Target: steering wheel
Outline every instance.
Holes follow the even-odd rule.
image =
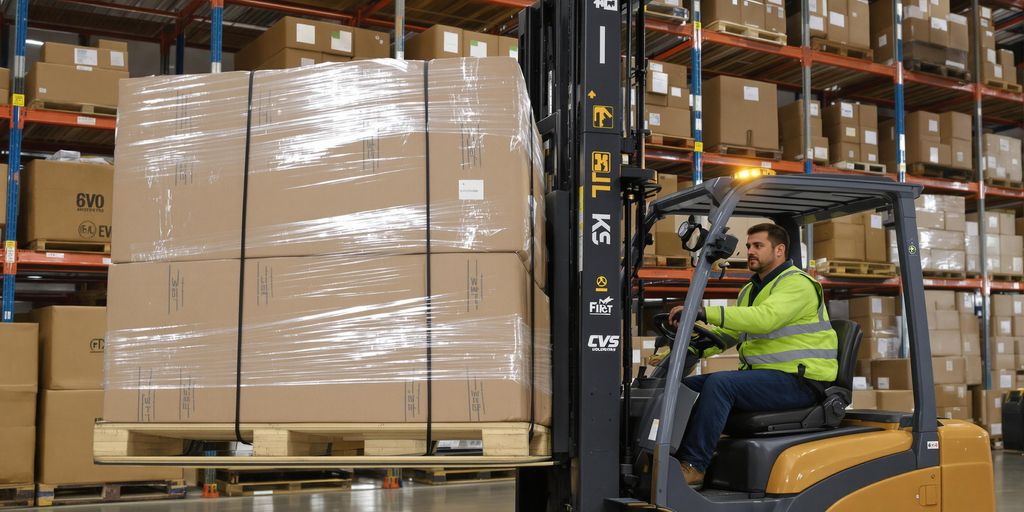
[[[711,330],[695,323],[691,335],[690,345],[702,350],[711,346],[716,347],[724,351],[728,348],[727,344],[718,334]],[[669,324],[669,313],[661,313],[653,317],[656,328],[660,334],[666,336],[669,340],[674,341],[678,331]]]

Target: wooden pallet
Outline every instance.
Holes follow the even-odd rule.
[[[1013,188],[1018,189],[1024,186],[1021,182],[1012,181],[1008,179],[1002,179],[989,177],[985,177],[984,182],[985,180],[986,185],[1002,187],[1007,188]]]
[[[450,485],[487,482],[514,481],[517,471],[513,468],[473,469],[455,469],[457,470],[439,468],[419,469],[403,469],[403,478],[409,478],[417,482],[432,485]]]
[[[108,242],[57,241],[53,240],[35,240],[27,243],[26,248],[34,251],[57,252],[74,252],[83,253],[110,254],[112,245]]]
[[[649,255],[644,257],[644,267],[663,267],[686,268],[690,267],[691,258],[688,256],[667,256]]]
[[[922,269],[922,276],[929,277],[947,279],[967,279],[967,273],[962,271],[945,270],[935,269]]]
[[[921,60],[911,59],[905,61],[905,68],[912,71],[932,74],[964,81],[971,81],[971,73],[958,67]]]
[[[733,35],[772,44],[782,45],[786,45],[787,41],[786,34],[773,32],[723,20],[718,20],[704,26],[705,30]]]
[[[1012,282],[1019,282],[1024,281],[1024,276],[1018,274],[1002,273],[991,273],[991,278],[993,281]]]
[[[820,259],[815,262],[815,269],[818,274],[832,277],[882,279],[897,276],[897,270],[895,265],[890,263],[884,263],[864,262]]]
[[[117,113],[117,107],[104,106],[91,104],[80,104],[70,103],[52,102],[40,100],[34,100],[28,107],[36,110],[44,110],[66,112],[77,114],[96,116],[116,117]]]
[[[907,165],[907,172],[912,175],[927,177],[937,177],[962,181],[973,180],[974,170],[956,169],[949,167],[923,162],[916,162]]]
[[[782,155],[782,151],[777,149],[767,149],[744,146],[722,144],[706,151],[713,153],[717,153],[725,155],[734,155],[769,160],[780,160]]]
[[[811,37],[811,47],[815,50],[868,61],[873,61],[873,50],[870,48],[861,47],[854,45],[833,42],[819,37]]]
[[[694,146],[694,138],[684,138],[671,136],[660,134],[651,134],[648,139],[647,147],[657,147],[671,149],[693,150]]]
[[[1021,93],[1023,89],[1021,84],[1015,84],[1007,82],[1001,80],[991,79],[984,80],[984,85],[990,87],[1016,93]]]
[[[887,168],[885,164],[862,162],[852,162],[842,161],[831,164],[835,168],[849,171],[853,171],[868,174],[885,175],[887,171]]]
[[[256,467],[282,468],[289,467],[445,467],[466,466],[482,467],[550,464],[550,431],[546,426],[534,425],[531,440],[529,422],[432,423],[432,438],[436,440],[457,439],[482,439],[482,455],[444,456],[423,455],[426,451],[426,423],[345,423],[241,424],[241,435],[253,445],[253,456],[230,456],[195,457],[185,455],[188,441],[230,441],[235,439],[235,426],[231,423],[176,424],[172,423],[97,423],[94,429],[94,455],[97,462],[119,464],[151,464],[158,463],[198,467],[235,468]]]
[[[298,470],[281,471],[277,470],[242,470],[218,470],[216,474],[217,488],[228,496],[254,496],[337,490],[351,488],[352,479],[350,472],[331,470]]]
[[[25,484],[6,484],[0,485],[0,508],[17,507],[30,507],[34,505],[35,501],[35,483],[27,483]]]
[[[166,481],[148,481],[86,484],[47,484],[41,483],[36,485],[36,506],[41,507],[57,505],[83,504],[108,502],[146,501],[185,498],[187,490],[184,480],[168,480]]]

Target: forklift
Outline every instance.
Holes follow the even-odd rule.
[[[643,168],[644,138],[643,120],[646,60],[644,46],[644,0],[541,0],[519,13],[519,58],[545,148],[545,170],[551,190],[547,197],[551,258],[549,290],[552,307],[552,461],[517,470],[516,508],[522,511],[614,511],[618,510],[729,511],[995,510],[991,455],[986,431],[968,422],[937,419],[914,202],[923,188],[879,177],[830,175],[776,176],[754,169],[736,176],[715,178],[646,204],[654,187],[652,171]],[[896,234],[913,383],[914,413],[851,410],[852,375],[862,332],[852,321],[833,320],[839,341],[839,375],[818,405],[791,411],[733,412],[700,489],[687,486],[676,454],[698,395],[680,382],[698,362],[687,348],[724,347],[724,341],[694,322],[715,261],[729,257],[740,240],[726,226],[732,216],[768,217],[799,241],[802,226],[867,211],[881,213]],[[653,224],[670,215],[690,218],[679,226],[680,243],[696,256],[677,330],[658,318],[659,330],[672,341],[672,353],[647,375],[631,376],[633,303],[643,289],[637,278]],[[800,244],[794,242],[788,253],[793,262],[802,262]],[[594,303],[615,305],[592,313]],[[622,82],[624,68],[629,78],[627,89]]]

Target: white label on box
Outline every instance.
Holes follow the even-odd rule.
[[[119,51],[110,51],[110,65],[113,67],[124,67],[125,65],[124,53]]]
[[[828,158],[828,147],[814,147],[814,158],[819,159],[823,159],[823,160]]]
[[[47,93],[47,89],[43,87],[39,87],[38,90],[39,93],[41,94],[45,94]]]
[[[474,57],[481,58],[487,57],[487,43],[482,41],[472,40],[470,43],[470,57]]]
[[[956,154],[956,161],[959,162],[963,162],[964,160],[964,153],[961,151],[957,151]]]
[[[756,87],[744,86],[744,100],[751,101],[759,101],[759,89]]]
[[[845,27],[845,15],[841,13],[835,12],[829,12],[829,20],[830,24],[839,27]]]
[[[882,314],[882,302],[880,297],[871,297],[871,309],[873,314]]]
[[[841,117],[848,118],[853,118],[854,116],[855,106],[850,103],[840,102]]]
[[[1001,151],[1005,152],[1010,150],[1010,146],[1009,139],[1005,137],[1001,137],[997,140],[999,140],[999,145],[1000,151]]]
[[[966,386],[957,386],[957,390],[958,398],[965,398]]]
[[[443,52],[448,53],[459,53],[460,49],[459,34],[455,32],[449,32],[445,31],[443,37]]]
[[[947,360],[946,362],[945,360],[946,371],[951,373],[954,369],[954,364],[952,360]]]
[[[670,90],[670,95],[674,97],[681,98],[682,96],[682,89],[679,87],[671,87]]]
[[[853,379],[853,390],[868,390],[867,382],[866,378],[862,376],[855,376]]]
[[[876,145],[878,144],[877,139],[877,132],[870,130],[864,130],[864,144]]]
[[[1002,401],[1001,402],[1001,397],[995,397],[994,399],[993,397],[994,407],[996,409],[1001,409],[1001,405]]]
[[[1013,306],[1014,304],[1014,313],[1015,315],[1019,315],[1024,314],[1024,303],[1023,303],[1019,301],[1014,301]]]
[[[1014,273],[1024,272],[1024,257],[1013,257],[1012,264],[1012,268]]]
[[[632,354],[633,364],[637,364],[637,363],[641,362],[641,351],[639,350],[633,349]]]
[[[662,63],[658,62],[653,62],[653,61],[649,63],[649,66],[652,72],[664,72],[664,69]]]
[[[80,125],[87,125],[91,126],[96,125],[96,118],[85,116],[77,116],[76,123]]]
[[[963,70],[965,69],[965,64],[959,62],[948,60],[945,61],[945,62],[947,66],[958,69]]]
[[[1003,78],[1003,71],[1001,66],[996,66],[994,69],[994,74],[996,78]]]
[[[938,163],[939,161],[938,149],[940,149],[936,147],[930,147],[929,150],[929,161],[933,163]]]
[[[986,169],[994,168],[997,167],[997,158],[993,156],[988,156],[985,161],[986,165]]]
[[[997,423],[990,425],[991,435],[995,436],[1000,435],[1002,435],[1002,424],[1000,423]]]
[[[509,48],[509,52],[508,56],[513,58],[518,59],[518,51],[517,46],[513,46]]]
[[[873,229],[883,229],[882,219],[881,215],[872,214],[870,217],[870,227]]]
[[[81,65],[77,65],[76,68],[77,70],[82,71],[90,72],[94,69],[92,67],[88,66]]]
[[[654,71],[652,74],[652,81],[651,86],[652,92],[660,94],[669,94],[668,78],[668,74],[662,72]]]
[[[656,347],[656,339],[652,338],[650,339],[645,339],[643,342],[643,349],[654,350]]]
[[[649,112],[649,121],[650,125],[655,126],[659,126],[661,125],[660,118],[660,113],[651,112],[650,114]]]
[[[484,200],[484,180],[459,180],[459,200]]]
[[[1003,342],[998,342],[997,345],[997,353],[1001,354],[1006,352],[1005,351],[1005,343]]]
[[[297,43],[300,43],[314,45],[316,38],[316,30],[315,26],[301,23],[296,23],[296,34],[295,38]]]
[[[867,161],[872,163],[876,163],[878,160],[877,154],[873,153],[867,153]]]
[[[1000,332],[1009,335],[1012,331],[1012,326],[1010,320],[1001,320],[999,324],[1000,328]]]
[[[811,30],[824,31],[824,18],[817,16],[809,16],[809,26]]]
[[[89,48],[82,48],[76,47],[74,51],[74,63],[77,65],[94,66],[98,66],[98,53],[97,49]]]
[[[936,120],[931,119],[929,120],[928,121],[928,131],[930,132],[934,132],[938,133],[939,131],[939,122]]]
[[[980,8],[981,12],[981,17],[984,18],[990,19],[992,15],[991,8],[987,7],[982,7]]]
[[[331,49],[333,50],[352,53],[352,33],[347,31],[341,30],[343,31],[337,31],[332,33],[331,42]]]
[[[931,17],[931,27],[933,30],[948,31],[948,25],[947,20],[939,17]]]
[[[889,340],[884,339],[880,339],[878,342],[878,352],[880,357],[885,358],[889,350]]]
[[[857,128],[855,127],[846,127],[845,132],[846,136],[849,137],[856,138],[857,134]]]
[[[675,6],[677,7],[681,5],[679,0],[664,0],[665,5]]]
[[[997,55],[995,50],[993,49],[987,49],[986,51],[986,55],[987,59],[990,63],[997,64]],[[996,69],[999,69],[998,65]]]
[[[732,5],[737,6],[738,4],[738,0],[732,0]]]
[[[889,388],[889,378],[887,377],[878,377],[877,380],[877,387],[882,390],[888,390]]]
[[[316,64],[314,59],[310,58],[302,57],[300,57],[300,67],[308,66]]]
[[[810,114],[812,117],[816,117],[820,115],[818,103],[814,102],[809,104],[809,108]]]
[[[1000,374],[1000,388],[1007,389],[1012,386],[1012,375],[1008,374]]]

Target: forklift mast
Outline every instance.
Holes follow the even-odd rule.
[[[632,151],[637,139],[624,144],[623,123],[629,110],[623,103],[621,47],[623,18],[619,0],[541,0],[519,13],[519,58],[545,148],[545,168],[552,191],[547,199],[551,246],[552,360],[552,456],[556,466],[520,470],[517,482],[517,510],[605,511],[606,499],[620,496],[621,431],[620,371],[624,349],[628,354],[628,329],[623,332],[623,297],[621,220],[623,208],[621,172],[623,150]],[[643,58],[634,64],[642,70]],[[630,1],[621,6],[628,12]]]

